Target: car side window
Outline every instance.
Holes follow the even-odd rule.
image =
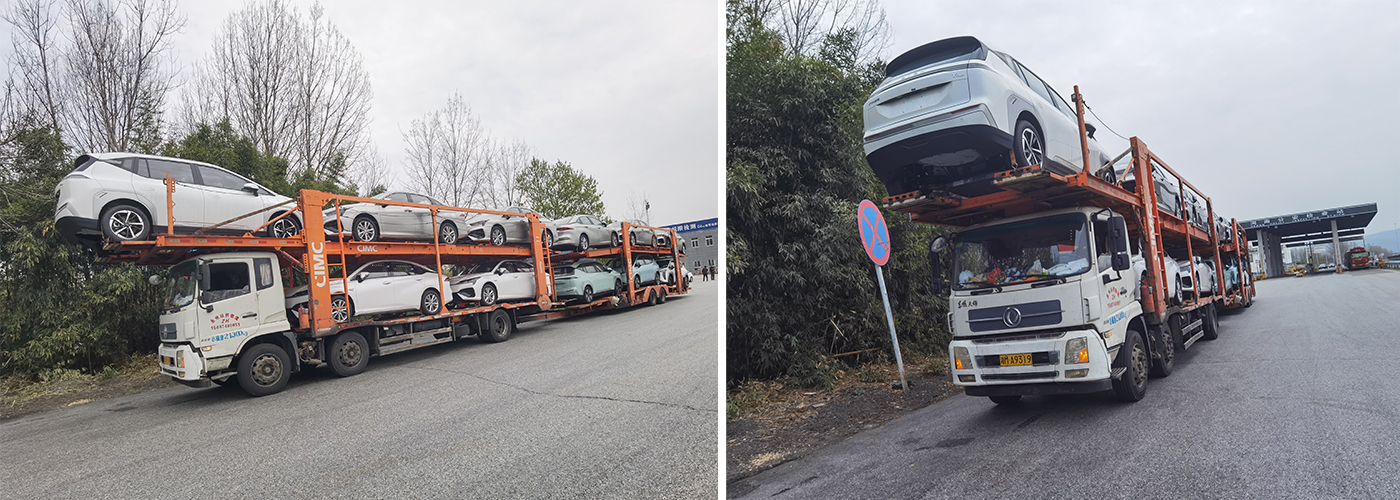
[[[1022,66],[1022,74],[1026,84],[1036,93],[1054,106],[1053,98],[1049,95],[1046,84],[1030,71]]]
[[[391,201],[406,202],[410,201],[406,193],[393,193],[389,195],[384,199]]]
[[[195,183],[193,171],[190,165],[188,164],[156,159],[145,159],[145,166],[141,169],[148,172],[147,177],[159,180],[164,179],[168,173],[176,182]]]
[[[388,276],[389,267],[388,263],[384,263],[375,263],[365,267],[361,272],[361,273],[365,275],[365,279],[374,279]]]
[[[205,289],[209,301],[200,301],[208,304],[251,293],[249,267],[243,261],[209,264],[209,282]]]
[[[1050,88],[1050,92],[1053,97],[1054,102],[1065,114],[1071,118],[1077,119],[1075,108],[1069,104],[1056,92]]]
[[[247,181],[233,174],[217,169],[204,166],[199,166],[201,180],[201,184],[207,186],[233,190],[242,190],[243,186]]]

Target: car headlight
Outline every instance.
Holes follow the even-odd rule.
[[[960,370],[973,368],[973,364],[968,349],[964,347],[954,347],[953,354],[954,369]]]
[[[1088,362],[1087,337],[1080,337],[1069,340],[1066,344],[1066,349],[1064,355],[1064,364],[1080,364]]]
[[[463,282],[463,285],[467,286],[471,286],[475,284],[479,279],[480,278],[472,278]]]
[[[471,226],[476,227],[482,226],[487,222],[485,221],[473,221],[472,223],[471,221]]]

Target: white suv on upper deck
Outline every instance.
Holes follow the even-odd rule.
[[[929,43],[900,55],[888,64],[885,78],[864,105],[864,149],[870,166],[892,195],[933,187],[962,194],[996,172],[1011,168],[1007,151],[1013,151],[1019,166],[1039,164],[1058,174],[1070,174],[1084,169],[1075,110],[1057,92],[1011,56],[991,49],[974,37],[956,37]],[[1093,138],[1094,128],[1086,125],[1092,167],[1097,171],[1108,159]]]
[[[175,230],[186,232],[203,228],[290,200],[252,181],[220,167],[196,161],[132,153],[94,153],[80,156],[74,161],[75,169],[59,182],[55,193],[56,203],[55,222],[60,233],[67,241],[100,248],[103,237],[115,241],[140,241],[165,230],[167,223],[167,198],[164,180],[168,174],[176,182],[172,195]],[[214,234],[241,234],[256,229],[284,212],[296,210],[296,205],[288,205],[232,222],[207,232]],[[267,226],[261,234],[279,238],[297,235],[302,227],[298,214],[291,214]]]

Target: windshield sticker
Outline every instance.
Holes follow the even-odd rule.
[[[241,318],[237,315],[232,313],[222,313],[210,319],[211,325],[210,330],[221,330],[240,327],[240,322]]]

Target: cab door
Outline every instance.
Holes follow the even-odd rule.
[[[204,345],[241,340],[259,333],[264,320],[259,302],[259,294],[255,293],[251,258],[222,259],[201,265],[200,292],[197,297],[198,337]],[[282,316],[269,311],[269,315]],[[270,311],[281,311],[280,307]]]

